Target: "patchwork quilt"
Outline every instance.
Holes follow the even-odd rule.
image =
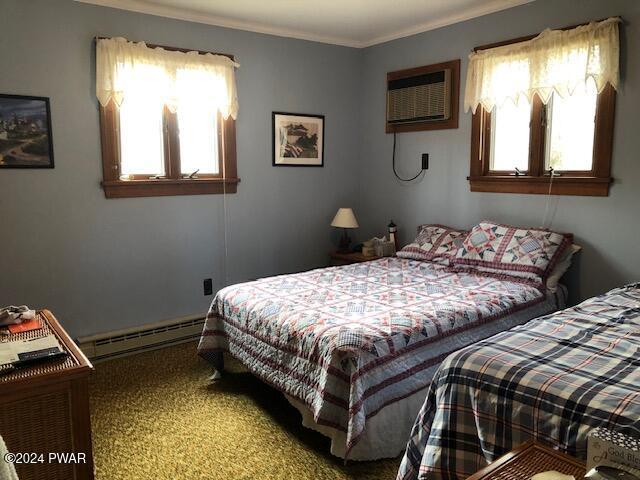
[[[425,403],[416,421],[398,475],[398,480],[429,479],[461,479],[467,477],[519,444],[534,439],[582,459],[586,458],[586,436],[593,428],[604,427],[640,439],[640,283],[612,290],[604,295],[590,299],[575,307],[537,319],[455,353],[443,362],[430,386]]]
[[[347,454],[362,434],[367,420],[387,405],[400,400],[428,386],[437,365],[452,351],[501,330],[490,328],[501,318],[532,306],[541,306],[518,323],[556,309],[555,302],[530,284],[484,276],[477,272],[456,272],[447,267],[433,263],[396,258],[387,258],[369,262],[272,277],[227,287],[218,292],[209,311],[198,349],[201,356],[213,362],[215,352],[228,351],[244,363],[252,373],[281,391],[302,401],[312,413],[316,423],[346,432]],[[456,348],[449,348],[444,340],[453,335],[460,338]]]

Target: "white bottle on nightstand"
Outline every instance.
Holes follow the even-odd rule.
[[[396,224],[391,220],[388,226],[389,240],[394,243],[395,251],[398,251],[398,245],[397,228]]]

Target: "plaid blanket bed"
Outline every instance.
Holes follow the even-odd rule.
[[[433,263],[395,258],[386,258],[375,261],[266,278],[224,288],[216,295],[207,318],[198,349],[203,358],[213,361],[215,352],[228,351],[246,365],[252,373],[279,390],[300,400],[308,407],[316,423],[345,432],[347,454],[363,433],[366,421],[386,406],[427,387],[438,364],[452,351],[505,329],[496,327],[502,317],[522,315],[517,324],[557,309],[558,298],[551,299],[532,285],[467,272],[457,273],[447,267]],[[455,348],[444,341],[450,337],[457,339]],[[407,421],[407,429],[415,417],[411,414]],[[398,446],[391,456],[397,455],[402,446]]]
[[[444,361],[435,376],[414,427],[398,475],[397,480],[466,478],[512,448],[530,439],[535,439],[580,458],[586,458],[586,435],[595,427],[604,427],[640,438],[640,283],[616,289],[604,295],[590,299],[575,307],[537,319],[455,353]]]

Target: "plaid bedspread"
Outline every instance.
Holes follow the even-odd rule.
[[[376,261],[266,278],[225,288],[218,292],[208,315],[198,349],[201,356],[212,361],[214,352],[228,351],[245,364],[252,373],[281,391],[302,401],[311,411],[316,423],[345,432],[347,439],[346,452],[355,445],[363,431],[366,421],[387,405],[428,387],[436,367],[453,349],[443,348],[442,339],[459,334],[461,343],[455,349],[492,334],[490,325],[502,317],[533,305],[541,305],[538,315],[557,309],[541,291],[528,284],[469,273],[457,273],[446,267],[434,263],[387,257]],[[489,334],[473,337],[470,332],[475,329]]]
[[[633,284],[588,300],[575,307],[538,319],[455,353],[445,360],[436,374],[414,427],[398,475],[398,480],[465,478],[512,448],[533,438],[582,459],[586,458],[586,435],[593,428],[602,426],[640,438],[640,284]]]

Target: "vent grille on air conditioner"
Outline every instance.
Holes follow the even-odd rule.
[[[184,317],[146,325],[131,329],[117,331],[78,339],[78,343],[82,351],[94,362],[118,356],[124,356],[169,345],[176,344],[196,339],[201,334],[204,323],[204,315]]]
[[[387,104],[387,123],[392,124],[398,124],[424,122],[439,121],[450,119],[451,73],[450,68],[438,71],[411,77],[397,79],[388,81]]]

